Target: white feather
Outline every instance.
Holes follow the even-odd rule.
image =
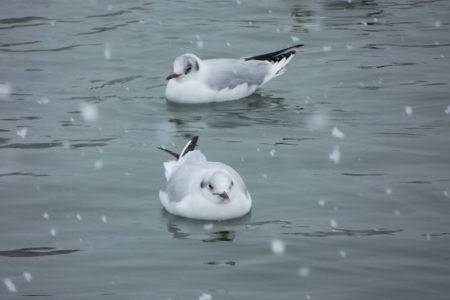
[[[284,74],[287,64],[293,59],[293,54],[276,62],[254,59],[215,59],[203,60],[192,54],[183,54],[174,61],[174,71],[178,76],[169,80],[166,89],[166,97],[169,101],[181,103],[195,103],[220,102],[240,99],[248,96],[252,94],[260,87],[274,78]],[[188,64],[190,71],[186,73]],[[191,67],[195,64],[198,68]]]
[[[199,150],[195,150],[188,153],[176,161],[165,162],[164,164],[167,182],[166,191],[160,191],[159,196],[162,206],[170,213],[188,218],[208,220],[220,220],[236,218],[245,215],[250,211],[252,203],[251,197],[241,177],[234,169],[229,166],[219,162],[208,162],[205,157]],[[205,191],[202,190],[201,183],[210,175],[218,171],[229,175],[234,184],[229,196],[229,201],[219,202],[212,201],[205,196]]]

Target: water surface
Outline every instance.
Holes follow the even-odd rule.
[[[450,257],[450,175],[449,6],[448,1],[176,1],[132,1],[5,1],[0,6],[0,254],[0,299],[201,299],[442,299],[449,299]],[[181,147],[192,135],[200,135],[200,148],[209,158],[232,165],[242,174],[255,202],[251,214],[241,219],[212,224],[170,216],[161,209],[157,193],[164,185],[162,162],[170,158],[156,146]],[[247,99],[228,103],[193,106],[168,104],[164,97],[165,77],[170,73],[174,57],[187,51],[203,57],[239,57],[273,51],[295,43],[305,43],[284,74]]]

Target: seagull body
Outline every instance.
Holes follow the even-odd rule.
[[[292,49],[304,46],[299,44],[277,51],[245,58],[235,59],[214,59],[202,60],[195,55],[190,53],[183,54],[175,59],[173,66],[173,73],[167,77],[166,96],[168,101],[181,103],[196,103],[219,102],[241,99],[252,94],[260,87],[272,79],[283,74],[287,65],[291,60],[296,52]]]
[[[193,219],[210,220],[223,220],[237,218],[246,214],[250,211],[252,203],[251,197],[241,177],[234,169],[229,166],[219,162],[209,162],[206,158],[199,150],[194,150],[199,137],[194,137],[187,144],[179,155],[169,150],[159,148],[177,157],[177,160],[172,160],[164,163],[165,175],[167,182],[166,191],[160,191],[159,196],[162,206],[170,213],[176,215]]]

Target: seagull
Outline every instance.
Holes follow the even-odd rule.
[[[171,160],[164,163],[165,175],[167,182],[166,191],[160,190],[159,197],[162,205],[171,214],[193,219],[217,221],[237,218],[245,215],[250,211],[252,204],[251,197],[241,176],[231,167],[225,164],[218,162],[210,162],[206,158],[200,151],[195,149],[198,140],[198,136],[194,136],[184,147],[179,155],[175,152],[159,147],[157,148],[174,156],[177,160]]]
[[[283,74],[286,70],[286,66],[292,59],[296,53],[294,49],[304,46],[302,44],[299,44],[274,52],[237,59],[214,59],[202,60],[194,54],[190,53],[183,54],[175,59],[173,66],[173,73],[166,77],[167,82],[165,94],[168,101],[180,103],[197,103],[220,102],[240,99],[248,96],[252,94],[260,87],[270,80]]]

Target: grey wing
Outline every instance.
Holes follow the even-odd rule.
[[[173,202],[178,202],[183,200],[184,198],[192,193],[192,185],[196,182],[200,182],[204,172],[203,168],[197,165],[193,164],[185,164],[175,171],[175,172],[171,177],[167,184],[167,192],[169,200]],[[190,152],[187,154],[194,153],[195,152]]]
[[[168,195],[170,201],[173,202],[180,202],[185,197],[189,194],[189,186],[188,182],[184,182],[180,181],[175,178],[173,178],[168,182],[167,187],[167,197]]]
[[[237,86],[246,83],[249,85],[261,85],[269,72],[270,64],[263,61],[247,61],[240,59],[216,59],[212,60],[208,60],[204,61],[208,66],[209,73],[205,82],[212,88],[216,90],[221,90],[227,88],[232,89]]]

